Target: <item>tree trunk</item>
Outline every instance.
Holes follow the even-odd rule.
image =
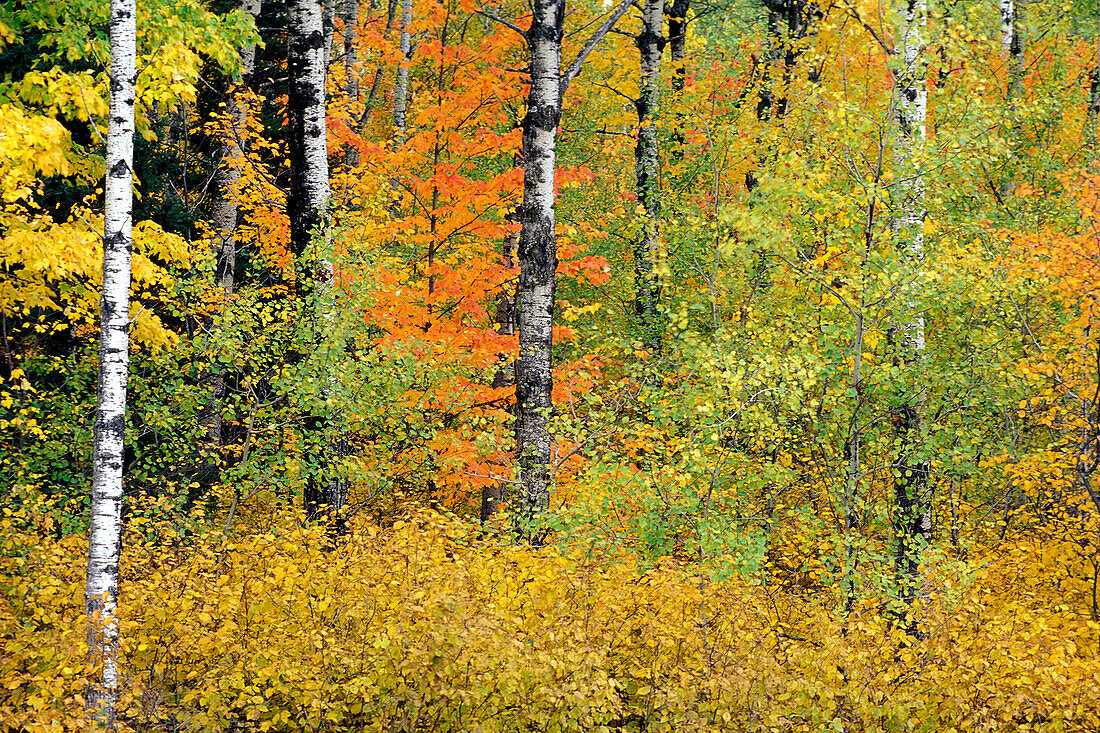
[[[359,0],[344,0],[343,11],[344,35],[343,39],[344,47],[345,89],[349,102],[353,103],[359,100],[360,92],[359,85],[358,52]],[[359,150],[353,145],[345,145],[345,164],[349,170],[355,170],[360,164]],[[353,120],[351,125],[354,130],[356,126]]]
[[[523,120],[524,195],[519,215],[521,225],[518,252],[520,270],[518,305],[519,351],[516,373],[516,434],[519,483],[513,503],[520,535],[535,545],[541,544],[544,534],[530,529],[530,522],[548,506],[552,476],[552,441],[549,430],[552,383],[552,323],[555,294],[557,257],[555,227],[554,192],[557,127],[560,121],[561,47],[565,0],[535,0],[531,26],[525,35],[529,46],[531,82],[526,114]]]
[[[226,308],[234,288],[236,254],[235,229],[237,224],[239,192],[246,120],[246,107],[241,93],[249,87],[255,61],[255,46],[250,44],[239,51],[242,71],[241,77],[229,82],[226,98],[227,126],[223,134],[218,166],[215,172],[211,211],[214,234],[211,244],[216,263],[215,284],[222,289]],[[202,475],[197,483],[206,488],[218,480],[222,427],[222,411],[227,371],[216,358],[209,367],[207,377],[210,387],[210,396],[200,418],[204,441]],[[260,11],[260,0],[243,0],[238,7],[256,18]],[[216,319],[209,327],[212,336],[221,328]]]
[[[103,287],[100,305],[100,342],[96,416],[94,431],[91,513],[85,597],[89,662],[99,671],[99,676],[86,687],[87,710],[105,727],[113,731],[117,715],[119,626],[117,616],[123,488],[123,466],[129,348],[129,293],[131,276],[133,155],[136,82],[136,6],[134,0],[110,0],[110,94],[106,158],[103,278]]]
[[[897,46],[903,55],[901,67],[894,70],[894,97],[896,105],[896,139],[894,159],[894,230],[901,256],[912,269],[909,283],[901,292],[901,357],[918,374],[910,390],[906,390],[893,414],[898,451],[894,469],[896,548],[895,569],[902,599],[908,607],[915,601],[922,583],[919,568],[922,549],[931,542],[932,524],[928,460],[924,455],[925,396],[922,376],[925,357],[925,323],[918,297],[918,278],[924,262],[924,222],[926,215],[926,200],[923,176],[915,155],[924,142],[927,111],[926,65],[923,53],[926,10],[925,0],[910,0],[901,10]],[[906,625],[911,634],[917,634],[917,620],[911,617]]]
[[[673,71],[672,84],[673,93],[680,93],[685,89],[686,69],[685,65],[687,34],[687,16],[690,6],[690,0],[673,0],[668,9],[668,39],[670,51],[670,59]]]
[[[397,78],[394,94],[394,126],[393,151],[399,149],[405,141],[407,118],[407,108],[409,65],[411,46],[410,28],[412,13],[412,0],[402,0],[401,34],[399,47],[402,60],[397,72]]]
[[[331,61],[334,35],[334,23],[336,12],[336,4],[337,0],[323,0],[322,21],[323,45],[323,62],[326,70]]]
[[[369,92],[368,92],[363,111],[359,121],[358,131],[361,136],[365,134],[368,120],[372,111],[380,84],[382,75],[384,69],[381,63],[375,71]],[[382,39],[387,41],[395,23],[397,0],[388,0],[387,20]]]
[[[661,33],[663,14],[663,0],[645,0],[642,17],[642,31],[634,40],[640,55],[640,94],[636,104],[638,131],[635,153],[636,193],[645,211],[642,229],[634,245],[635,279],[635,313],[642,328],[647,349],[654,353],[660,351],[661,341],[660,326],[657,310],[659,295],[659,285],[655,270],[658,254],[659,176],[659,154],[657,132],[652,117],[659,96],[660,66],[665,40]]]
[[[319,336],[334,316],[334,269],[331,261],[313,254],[307,256],[307,250],[314,237],[328,241],[328,216],[326,210],[330,195],[328,174],[325,90],[326,67],[324,61],[323,0],[291,0],[287,3],[288,23],[288,65],[290,88],[288,97],[289,147],[291,182],[287,207],[290,220],[291,247],[296,260],[296,273],[300,296],[308,308],[315,308],[321,317],[314,327]],[[328,441],[319,477],[311,477],[304,499],[307,514],[312,517],[330,512],[338,534],[343,532],[342,509],[347,497],[347,482],[339,476],[337,465],[348,449],[342,437]],[[338,431],[338,417],[314,415],[307,420],[308,427],[315,431]]]
[[[1008,64],[1008,77],[1006,91],[1006,100],[1007,140],[1010,151],[1007,174],[1001,182],[999,195],[1002,202],[1011,194],[1015,180],[1015,169],[1018,157],[1016,151],[1018,143],[1020,122],[1019,103],[1023,91],[1025,35],[1023,31],[1023,22],[1025,7],[1025,0],[1001,0],[1002,24],[1002,52]]]

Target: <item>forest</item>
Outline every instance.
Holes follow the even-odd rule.
[[[0,731],[618,732],[672,731],[1099,731],[1100,723],[1100,6],[1092,0],[388,0],[16,0],[0,5]]]

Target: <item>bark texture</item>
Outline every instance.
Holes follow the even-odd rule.
[[[686,77],[686,68],[685,64],[688,23],[687,17],[690,6],[690,0],[673,0],[666,10],[668,14],[668,38],[671,64],[673,72],[672,81],[672,89],[675,94],[684,91]]]
[[[925,0],[910,0],[900,9],[899,28],[896,46],[902,56],[894,69],[894,87],[896,136],[894,157],[893,226],[900,253],[912,271],[909,283],[901,292],[899,306],[900,356],[918,376],[901,398],[892,418],[895,427],[897,458],[894,466],[895,524],[897,539],[895,567],[902,599],[908,607],[917,599],[922,583],[919,567],[922,551],[932,540],[932,524],[929,470],[922,437],[925,419],[925,399],[922,375],[925,356],[925,323],[919,300],[919,274],[924,265],[924,222],[926,215],[926,199],[923,175],[916,155],[923,144],[926,132],[927,94],[924,34],[927,13]],[[917,634],[917,620],[911,618],[908,623],[911,633]]]
[[[114,730],[117,715],[119,626],[117,616],[123,486],[124,439],[129,351],[129,293],[131,276],[133,153],[136,74],[136,5],[134,0],[110,0],[110,93],[106,161],[103,284],[100,306],[100,342],[96,416],[94,431],[91,513],[85,599],[88,620],[87,633],[89,660],[99,673],[88,686],[86,696],[87,707],[103,727]]]
[[[345,82],[344,89],[349,101],[354,105],[359,99],[360,93],[358,61],[358,33],[360,5],[359,0],[344,0],[342,8]],[[360,162],[359,150],[353,145],[345,145],[345,163],[349,170],[353,170],[359,166]],[[357,125],[352,124],[353,129]]]
[[[663,0],[645,0],[642,16],[642,30],[634,39],[640,55],[640,94],[636,104],[638,128],[635,156],[636,194],[645,211],[642,228],[634,244],[635,284],[635,313],[643,332],[646,345],[651,352],[657,353],[661,347],[660,324],[658,315],[659,283],[655,271],[659,254],[658,227],[659,205],[659,145],[653,117],[659,96],[661,59],[666,40],[661,34],[663,18]]]
[[[404,144],[406,134],[409,68],[409,62],[411,51],[411,40],[410,29],[412,18],[412,0],[402,0],[401,31],[399,45],[402,61],[397,71],[397,77],[394,94],[394,114],[393,121],[394,131],[393,146],[394,152]]]
[[[523,121],[524,196],[519,212],[521,226],[518,248],[520,270],[518,304],[519,354],[516,372],[516,434],[519,481],[513,506],[522,536],[533,544],[541,544],[542,536],[528,530],[531,520],[548,506],[552,476],[553,448],[550,431],[552,376],[552,322],[555,296],[557,257],[555,230],[554,190],[557,132],[560,116],[561,92],[561,45],[565,0],[535,0],[531,26],[526,35],[530,54],[531,82],[526,114]]]
[[[300,297],[320,315],[314,327],[319,336],[335,316],[333,262],[307,252],[313,238],[328,239],[328,217],[326,211],[330,195],[327,153],[325,86],[326,74],[323,0],[291,0],[287,3],[288,23],[288,68],[290,80],[288,106],[291,183],[288,201],[292,249],[296,259],[297,279]],[[347,454],[347,445],[341,437],[327,442],[320,476],[312,477],[304,498],[307,514],[313,518],[329,513],[338,534],[343,532],[342,510],[347,498],[348,485],[338,472],[339,461]],[[339,434],[339,415],[313,415],[307,421],[312,431]]]

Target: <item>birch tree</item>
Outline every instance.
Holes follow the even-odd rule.
[[[314,323],[317,337],[334,319],[334,268],[331,260],[314,254],[306,256],[314,237],[324,240],[328,238],[328,219],[326,211],[330,196],[327,153],[325,82],[326,78],[325,40],[323,24],[324,0],[291,0],[287,3],[289,92],[288,96],[289,150],[291,182],[287,206],[300,295],[308,308],[314,308],[320,312],[319,322]],[[326,510],[332,513],[338,533],[343,531],[341,512],[347,497],[347,483],[338,473],[337,464],[346,451],[343,440],[338,438],[328,441],[319,477],[312,477],[306,491],[305,502],[307,514],[317,516]],[[318,432],[328,429],[337,432],[339,416],[313,415],[307,421],[313,431]],[[331,383],[323,392],[328,396],[332,388]]]
[[[412,0],[401,0],[401,31],[399,43],[401,62],[397,70],[397,78],[394,93],[394,110],[393,119],[394,135],[392,144],[394,152],[401,147],[405,140],[407,117],[409,66],[411,50],[411,41],[410,28],[412,20]]]
[[[94,428],[92,497],[85,599],[89,661],[97,671],[97,678],[87,686],[86,706],[102,725],[113,730],[117,714],[119,627],[117,615],[123,488],[123,466],[129,348],[129,293],[131,276],[133,155],[136,83],[136,4],[134,0],[111,0],[109,33],[110,47],[110,94],[107,137],[103,258],[103,283],[100,304],[100,340],[96,414]]]
[[[553,441],[549,430],[552,410],[552,326],[555,298],[557,257],[554,204],[557,131],[560,120],[562,98],[572,80],[578,75],[588,54],[629,8],[630,0],[622,1],[587,41],[572,64],[563,73],[561,59],[566,0],[534,0],[531,26],[526,32],[507,21],[498,20],[525,37],[529,51],[530,88],[522,128],[522,156],[524,163],[523,201],[519,210],[520,232],[517,253],[520,268],[517,301],[519,351],[516,369],[516,452],[519,474],[513,505],[522,537],[535,545],[542,543],[543,533],[530,531],[531,520],[548,507],[553,471]]]
[[[899,24],[895,48],[897,53],[893,69],[896,136],[894,154],[893,228],[902,259],[910,273],[909,281],[902,289],[898,304],[901,358],[917,376],[899,398],[893,417],[897,438],[898,452],[894,466],[895,522],[897,537],[895,568],[903,600],[908,607],[915,601],[920,583],[919,568],[922,548],[931,541],[932,521],[928,460],[923,454],[924,445],[925,399],[921,377],[925,358],[925,321],[921,310],[919,275],[924,263],[924,223],[926,216],[926,194],[919,156],[925,138],[927,111],[927,95],[924,35],[927,13],[925,0],[909,0],[899,10]],[[909,630],[916,633],[916,620],[909,620]]]
[[[662,33],[664,0],[645,0],[642,12],[642,29],[635,39],[640,58],[640,93],[636,103],[638,129],[635,155],[636,193],[645,213],[642,228],[634,246],[635,280],[635,313],[645,334],[647,348],[655,353],[661,347],[657,312],[659,285],[654,271],[658,254],[659,178],[659,151],[656,127],[653,123],[653,113],[659,96],[661,59],[666,40]]]

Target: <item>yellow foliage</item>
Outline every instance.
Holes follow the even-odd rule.
[[[908,639],[874,603],[858,604],[851,617],[738,577],[718,583],[690,566],[665,565],[642,572],[622,558],[493,545],[477,539],[469,525],[424,511],[414,511],[388,529],[364,526],[334,550],[322,529],[285,516],[269,533],[184,539],[172,526],[135,511],[124,546],[123,631],[126,723],[134,730],[159,730],[167,720],[186,720],[194,729],[325,730],[647,730],[882,731],[935,730],[1095,730],[1100,724],[1100,675],[1093,662],[1098,626],[1071,613],[1042,578],[1032,543],[1024,539],[1008,552],[976,558],[968,570],[932,579],[928,600],[918,609],[927,638]],[[80,554],[83,536],[56,539],[49,515],[39,507],[2,513],[3,575],[0,621],[4,652],[0,675],[0,729],[76,729],[82,725],[83,631]],[[1061,544],[1040,562],[1057,565],[1070,546]]]

